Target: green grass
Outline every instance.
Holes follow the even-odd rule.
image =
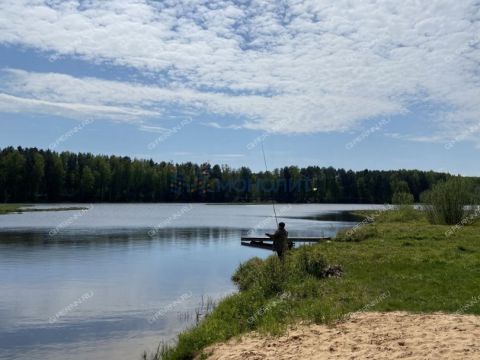
[[[198,325],[179,335],[177,347],[161,350],[164,359],[190,359],[200,354],[207,345],[227,339],[252,330],[263,333],[280,334],[290,324],[300,321],[330,324],[346,318],[349,313],[361,310],[371,311],[452,312],[460,311],[480,315],[480,303],[471,302],[472,298],[480,295],[480,226],[478,222],[457,231],[447,239],[445,232],[451,227],[443,225],[430,225],[422,213],[404,207],[399,210],[379,213],[372,212],[374,221],[356,230],[370,234],[355,241],[332,241],[298,249],[291,252],[283,265],[273,256],[265,260],[255,259],[241,265],[233,277],[242,291],[221,301],[213,313]],[[327,278],[321,277],[321,267],[325,266],[324,260],[330,265],[340,264],[344,271],[343,277]]]
[[[85,210],[89,208],[83,207],[68,207],[50,208],[46,209],[28,208],[33,205],[23,204],[0,204],[0,215],[4,214],[13,213],[31,212],[56,211],[64,211]]]
[[[20,209],[22,207],[27,205],[19,204],[0,204],[0,214],[5,214],[15,212],[21,212]]]

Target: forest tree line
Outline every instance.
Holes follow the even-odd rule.
[[[451,175],[430,171],[408,170],[384,171],[370,170],[356,171],[314,166],[302,168],[294,166],[285,167],[268,172],[253,172],[247,167],[233,169],[225,165],[162,162],[157,163],[151,160],[133,159],[127,157],[96,155],[88,153],[56,152],[34,148],[9,147],[0,150],[0,202],[260,202],[274,200],[278,202],[305,203],[390,203],[395,194],[411,193],[415,201],[419,201],[420,194],[435,184],[446,179]]]

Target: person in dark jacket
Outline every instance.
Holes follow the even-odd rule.
[[[281,222],[278,224],[278,228],[274,234],[267,234],[269,233],[265,234],[272,239],[273,239],[273,250],[277,252],[278,257],[282,260],[284,259],[285,252],[289,249],[288,234],[288,233],[285,229],[285,223]]]

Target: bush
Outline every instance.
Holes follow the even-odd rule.
[[[321,249],[314,246],[302,246],[298,249],[288,252],[283,264],[275,254],[264,260],[255,258],[241,264],[231,278],[238,287],[240,291],[258,291],[263,297],[268,298],[284,292],[294,284],[300,283],[309,277],[316,278],[322,278],[327,276],[327,262],[321,252]]]
[[[289,275],[287,267],[283,265],[276,255],[271,256],[264,261],[260,271],[257,275],[257,282],[264,296],[268,297],[276,295],[284,291],[286,281],[288,280]]]
[[[257,257],[254,257],[245,262],[240,264],[236,271],[233,274],[231,278],[233,282],[237,285],[240,291],[248,290],[258,279],[258,276],[261,271],[261,268],[263,264],[263,260]]]
[[[276,255],[275,255],[263,260],[258,258],[254,258],[240,265],[234,273],[232,277],[233,282],[237,285],[240,291],[246,291],[254,289],[261,292],[263,296],[268,297],[283,291],[285,281],[287,280],[288,271],[284,263],[282,266],[282,264]]]
[[[453,225],[459,223],[462,219],[466,217],[473,211],[468,205],[476,205],[476,199],[471,182],[466,179],[459,177],[453,177],[445,182],[436,184],[432,189],[421,194],[421,202],[424,203],[424,210],[430,223],[435,224],[444,224]]]
[[[295,265],[299,268],[297,268],[302,274],[306,274],[311,275],[317,278],[320,278],[324,276],[325,269],[327,268],[327,263],[324,257],[321,253],[319,248],[312,246],[303,246],[298,249],[294,255]]]
[[[403,192],[397,192],[393,194],[392,199],[392,203],[398,205],[410,205],[414,203],[414,198],[412,194],[411,193]]]

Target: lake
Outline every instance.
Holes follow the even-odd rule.
[[[240,246],[240,237],[247,234],[260,235],[275,228],[272,205],[157,204],[69,204],[65,205],[36,205],[37,209],[64,206],[86,206],[89,210],[30,212],[0,216],[0,359],[104,359],[139,359],[144,351],[153,352],[161,341],[168,342],[173,340],[178,332],[195,323],[195,310],[199,308],[203,298],[217,300],[236,290],[229,278],[239,263],[253,256],[267,257],[271,251]],[[355,219],[345,213],[349,210],[381,208],[381,206],[359,205],[289,205],[277,204],[276,210],[291,236],[332,236],[340,229],[355,225]]]

